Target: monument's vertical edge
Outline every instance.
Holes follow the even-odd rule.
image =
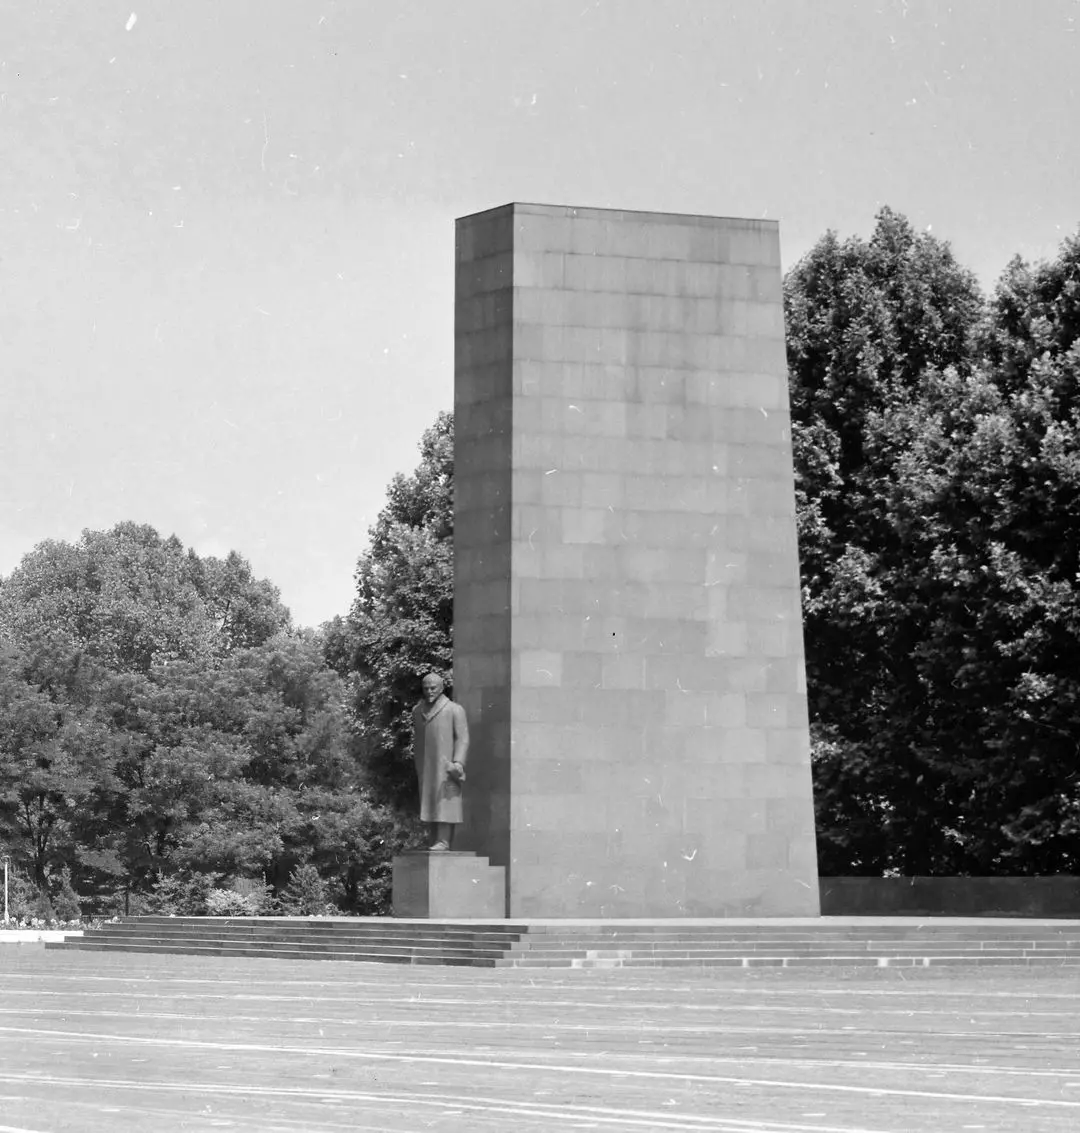
[[[507,864],[510,854],[510,659],[511,519],[513,306],[512,272],[513,216],[510,206],[457,221],[455,267],[455,323],[454,692],[469,718],[474,758],[470,761],[464,820],[457,845],[487,854],[498,866]]]
[[[777,227],[774,223],[516,204],[460,223],[477,233],[466,256],[459,227],[458,300],[458,505],[455,681],[481,733],[475,758],[491,767],[492,800],[476,804],[468,835],[508,870],[509,916],[611,916],[815,915],[818,904]],[[498,299],[480,299],[487,277]],[[504,287],[507,256],[513,288]]]

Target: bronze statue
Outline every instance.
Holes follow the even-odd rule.
[[[462,821],[462,791],[469,740],[466,716],[463,708],[444,695],[444,682],[437,673],[429,673],[422,680],[423,696],[413,710],[414,738],[413,754],[418,778],[421,804],[420,819],[428,826],[430,851],[450,850],[455,826]]]

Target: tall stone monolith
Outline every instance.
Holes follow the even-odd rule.
[[[473,744],[461,849],[477,849],[505,868],[509,917],[671,917],[817,915],[818,901],[778,237],[776,222],[512,204],[457,221],[455,363],[455,696],[468,712]]]

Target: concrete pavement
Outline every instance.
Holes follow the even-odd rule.
[[[311,964],[292,961],[49,952],[33,945],[0,953],[0,1131],[295,1130],[694,1130],[784,1133],[941,1133],[956,1130],[1029,1133],[1080,1128],[1080,974],[1073,969],[1040,971],[730,970],[519,971]]]

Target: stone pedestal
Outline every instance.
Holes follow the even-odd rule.
[[[416,850],[394,857],[392,865],[392,911],[394,916],[409,918],[454,919],[505,919],[505,868],[490,865],[488,859],[471,852]]]
[[[487,853],[507,871],[507,917],[622,917],[813,916],[819,912],[778,230],[775,222],[515,204],[458,220],[455,351],[454,696],[468,712],[472,749],[460,845]]]

